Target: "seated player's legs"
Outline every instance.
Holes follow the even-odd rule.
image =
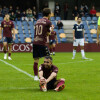
[[[60,91],[64,89],[65,85],[65,79],[61,79],[59,80],[53,80],[48,83],[47,84],[47,90],[54,89],[56,91]]]
[[[56,88],[53,90],[57,91],[60,91],[64,89],[65,87],[65,79],[62,78],[56,82]]]
[[[47,87],[46,80],[47,79],[44,78],[40,79],[40,85],[39,83],[40,89],[40,90],[45,92],[46,90],[47,92]]]
[[[3,47],[4,55],[4,59],[7,59],[7,38],[5,36],[3,39]]]

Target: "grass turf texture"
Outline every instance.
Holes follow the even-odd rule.
[[[65,78],[66,80],[65,86],[66,84],[66,86],[64,90],[60,92],[55,92],[51,90],[46,92],[41,92],[39,89],[39,82],[35,82],[33,79],[26,75],[16,70],[0,61],[0,100],[100,100],[100,59],[100,53],[86,53],[86,56],[89,58],[95,59],[92,61],[82,60],[81,58],[81,54],[79,53],[76,54],[76,56],[75,60],[72,60],[72,53],[56,53],[56,55],[51,57],[53,57],[53,64],[57,66],[59,68],[58,77],[56,78]],[[31,74],[32,76],[33,74],[33,63],[32,54],[30,53],[13,53],[12,56],[13,61],[5,60],[3,61],[5,61]],[[3,60],[3,53],[0,53],[0,59],[2,59]],[[43,58],[42,58],[39,63],[39,66],[42,62],[43,64]]]

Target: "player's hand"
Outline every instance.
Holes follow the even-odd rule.
[[[1,41],[2,37],[0,34],[0,39]]]
[[[13,39],[14,41],[16,38],[14,34]]]
[[[56,43],[58,44],[58,40]]]
[[[46,79],[43,77],[41,77],[40,80],[40,84],[45,84],[46,83]]]
[[[99,40],[97,40],[97,44],[99,47]]]

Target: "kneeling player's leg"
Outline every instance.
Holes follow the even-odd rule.
[[[61,78],[63,79],[58,80],[56,84],[56,88],[53,90],[57,91],[60,91],[64,89],[65,87],[65,79]]]
[[[7,42],[3,42],[3,47],[4,55],[4,59],[7,59]]]
[[[34,69],[34,80],[37,80],[35,81],[39,80],[38,77],[38,66],[39,58],[34,58],[33,71]]]

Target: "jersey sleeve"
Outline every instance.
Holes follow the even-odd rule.
[[[41,71],[43,71],[42,65],[40,65],[39,69],[39,73]]]
[[[47,23],[47,31],[50,32],[51,22],[49,20]]]
[[[84,29],[84,24],[83,26],[83,31]]]
[[[11,28],[14,28],[14,23],[12,22]]]
[[[58,73],[58,68],[56,66],[53,68],[53,72]]]
[[[75,30],[75,24],[73,27],[73,30]]]
[[[4,26],[3,22],[1,22],[0,27],[4,28],[2,27]]]
[[[100,16],[98,19],[98,25],[100,25]]]

